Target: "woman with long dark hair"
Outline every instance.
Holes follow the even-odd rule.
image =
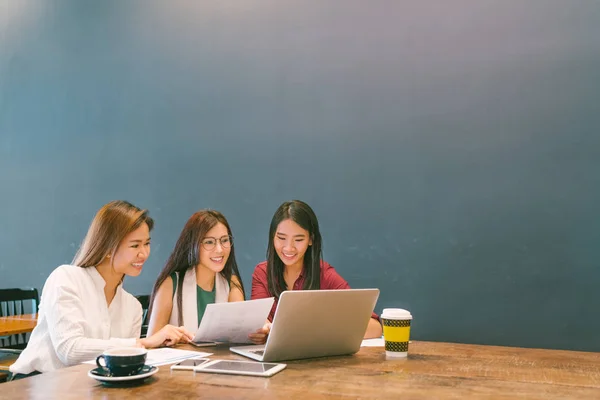
[[[336,272],[334,268],[322,259],[322,240],[316,215],[309,205],[299,200],[286,201],[277,209],[270,224],[267,254],[267,260],[257,265],[254,271],[252,279],[252,299],[275,297],[275,302],[269,315],[267,324],[260,330],[249,337],[256,343],[265,343],[277,305],[277,301],[282,292],[286,290],[307,290],[346,289],[350,288],[347,282]],[[364,338],[380,337],[382,333],[382,328],[377,315],[373,314],[370,320]]]
[[[159,275],[153,289],[151,298],[150,319],[148,333],[153,333],[170,323],[184,326],[188,331],[196,332],[208,304],[246,300],[235,257],[233,237],[228,222],[220,212],[212,210],[201,210],[190,217],[183,229],[165,266]]]

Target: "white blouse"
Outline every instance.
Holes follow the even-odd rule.
[[[140,337],[142,318],[142,307],[138,300],[123,289],[121,284],[117,289],[116,294],[109,307],[103,290],[106,283],[95,267],[83,268],[71,265],[62,265],[53,271],[48,278],[43,289],[39,308],[37,325],[31,335],[26,348],[15,363],[9,367],[12,373],[28,374],[34,371],[46,372],[73,365],[95,358],[108,348],[136,346],[136,339]]]

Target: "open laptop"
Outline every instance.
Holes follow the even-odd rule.
[[[269,336],[265,345],[230,347],[232,352],[260,361],[278,361],[351,354],[358,351],[379,295],[379,289],[346,289],[342,290],[308,290],[286,291],[281,294]]]

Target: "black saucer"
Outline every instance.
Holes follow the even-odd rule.
[[[141,384],[148,378],[155,374],[159,369],[155,366],[144,365],[141,371],[136,374],[128,376],[122,376],[116,377],[111,375],[107,368],[94,368],[88,372],[88,376],[89,376],[99,381],[104,385],[109,386],[129,386]]]

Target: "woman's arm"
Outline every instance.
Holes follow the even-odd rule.
[[[171,317],[173,302],[173,281],[171,277],[167,277],[158,289],[153,303],[152,312],[150,318],[147,337],[138,339],[137,344],[147,348],[151,348],[163,346],[171,346],[180,343],[186,343],[193,339],[194,334],[188,331],[183,327],[179,327],[168,324]]]
[[[85,327],[98,323],[99,315],[90,315],[84,312],[84,300],[77,290],[77,285],[71,282],[67,274],[58,274],[50,277],[44,288],[43,299],[45,304],[44,311],[47,319],[49,332],[52,344],[59,359],[64,365],[74,365],[91,359],[109,348],[118,347],[136,346],[136,338],[114,338],[106,339],[90,338],[85,336]]]
[[[252,280],[251,299],[259,299],[272,297],[268,289],[268,283],[266,269],[262,269],[260,265],[256,267],[252,276]]]
[[[147,336],[151,336],[159,331],[169,323],[171,316],[173,305],[173,280],[169,275],[160,286],[153,301],[148,329]]]
[[[349,285],[331,266],[327,270],[324,275],[324,285],[326,289],[350,289]],[[364,338],[372,338],[381,337],[382,333],[382,327],[377,315],[372,311],[372,315],[369,321],[365,334]]]
[[[245,301],[244,295],[241,290],[240,288],[241,286],[239,278],[235,275],[232,275],[230,285],[230,291],[228,301],[229,302]]]
[[[267,320],[262,328],[259,329],[255,332],[249,334],[248,337],[253,343],[258,345],[263,344],[265,343],[269,334],[271,329],[272,323]]]
[[[178,327],[171,325],[166,325],[154,334],[145,338],[137,339],[135,344],[138,346],[148,348],[154,348],[164,346],[172,346],[181,343],[187,343],[193,340],[194,334],[188,331],[183,327]]]
[[[378,319],[372,317],[369,321],[366,332],[365,331],[364,339],[374,338],[378,338],[382,336],[382,326]]]
[[[143,322],[143,310],[141,305],[139,301],[135,298],[131,298],[132,302],[132,308],[136,310],[132,318],[133,323],[131,329],[131,337],[138,338],[141,336],[141,330]]]

